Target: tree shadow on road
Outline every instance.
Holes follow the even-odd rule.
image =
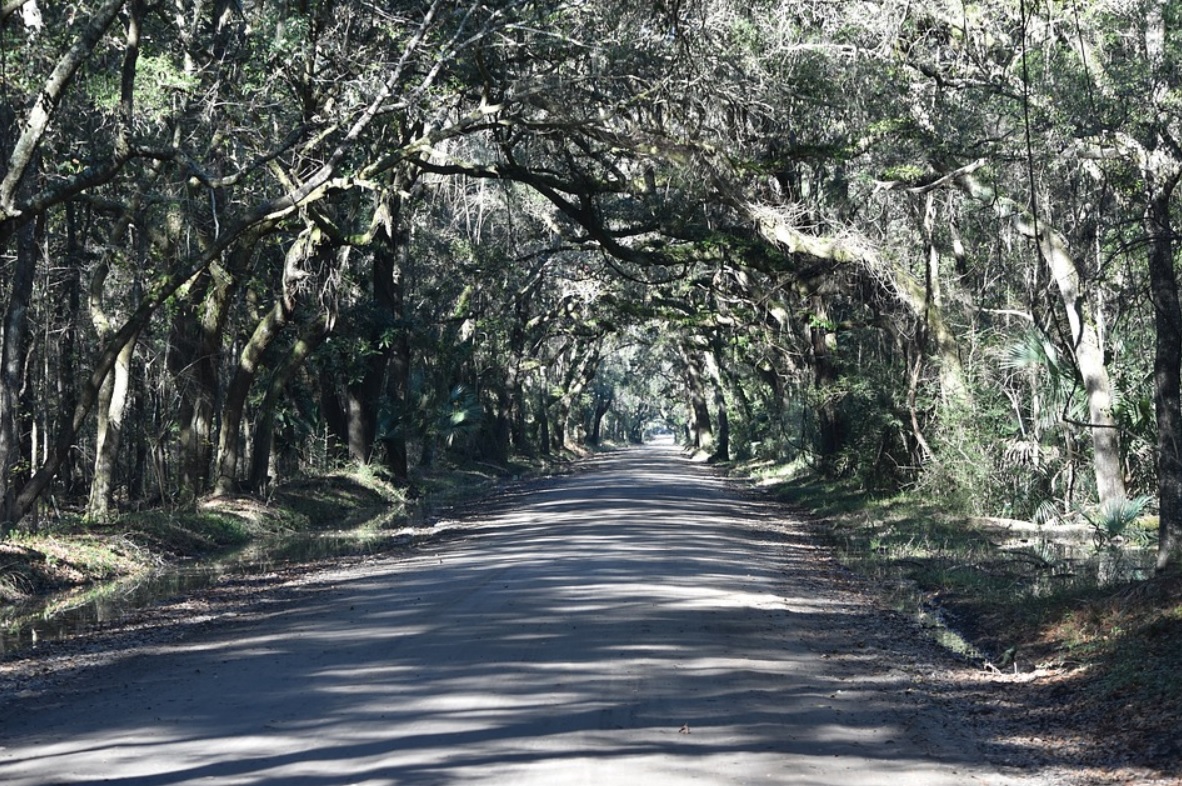
[[[9,783],[84,782],[102,766],[104,782],[143,786],[194,782],[314,784],[560,783],[612,777],[661,783],[883,783],[897,776],[913,783],[1003,782],[983,762],[980,748],[928,694],[924,659],[931,654],[908,627],[864,601],[829,557],[774,507],[736,495],[714,474],[667,451],[640,450],[600,459],[591,470],[511,495],[455,526],[457,540],[408,558],[379,561],[294,588],[239,620],[171,646],[109,664],[73,683],[74,694],[9,707],[0,723],[0,777]]]

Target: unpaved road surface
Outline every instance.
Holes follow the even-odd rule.
[[[741,496],[709,471],[658,445],[598,458],[582,473],[542,484],[480,512],[463,536],[404,557],[391,557],[321,574],[254,613],[219,622],[164,646],[121,657],[0,710],[0,783],[14,786],[74,783],[152,784],[593,784],[678,784],[908,785],[1017,784],[987,766],[957,719],[926,699],[904,667],[911,644],[884,642],[875,611],[837,581],[834,568],[774,507]]]

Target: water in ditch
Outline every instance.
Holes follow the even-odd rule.
[[[212,586],[225,577],[259,575],[290,565],[335,557],[377,554],[412,543],[416,537],[414,530],[409,529],[318,533],[264,540],[222,555],[216,559],[173,566],[81,589],[56,594],[27,603],[0,608],[0,656],[41,644],[65,639],[96,629],[152,604]]]

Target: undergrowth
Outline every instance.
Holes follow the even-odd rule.
[[[42,519],[34,530],[18,531],[0,543],[0,603],[23,601],[31,597],[136,575],[170,563],[208,558],[252,542],[294,534],[355,527],[378,513],[399,509],[400,495],[363,472],[341,472],[322,478],[301,479],[278,489],[266,499],[238,495],[210,498],[186,507],[123,512],[103,522],[88,521],[79,515],[63,515],[51,520]]]
[[[775,497],[804,512],[843,564],[862,576],[895,607],[933,630],[933,635],[983,669],[1008,672],[1037,670],[1044,680],[1026,688],[1031,702],[1042,684],[1066,722],[1089,737],[1095,750],[1114,748],[1113,757],[1132,755],[1162,772],[1173,772],[1182,762],[1182,743],[1177,742],[1176,728],[1182,723],[1182,584],[1182,576],[1131,580],[1114,578],[1111,572],[1087,570],[1088,562],[1068,558],[1032,525],[948,513],[938,501],[905,495],[877,498],[844,485],[820,482],[800,472],[782,472],[766,467],[747,472]],[[1128,565],[1111,541],[1094,542],[1094,527],[1077,527],[1078,550],[1094,554],[1092,564]]]
[[[270,490],[265,496],[232,495],[206,499],[185,507],[124,512],[104,522],[91,522],[76,514],[60,514],[0,541],[0,605],[25,601],[33,597],[136,575],[173,563],[211,558],[248,544],[265,543],[274,559],[283,559],[289,546],[299,552],[298,538],[326,533],[350,533],[361,540],[383,541],[383,532],[426,519],[427,512],[482,496],[504,480],[547,472],[566,462],[568,456],[555,456],[545,460],[519,461],[504,467],[488,465],[457,466],[441,463],[429,472],[417,471],[409,484],[397,481],[379,466],[348,466],[324,475],[297,479]]]
[[[786,473],[765,467],[749,473],[777,498],[810,513],[817,529],[846,566],[869,579],[897,609],[925,620],[935,615],[963,637],[984,661],[1027,669],[1043,666],[1110,664],[1159,656],[1153,647],[1136,656],[1125,649],[1155,638],[1145,633],[1177,625],[1170,614],[1182,614],[1182,595],[1164,601],[1153,582],[1119,582],[1096,572],[1096,562],[1065,555],[1065,547],[1036,527],[1015,531],[1011,527],[1021,524],[948,513],[939,502],[905,494],[877,498],[843,484],[821,482],[800,472]],[[1060,537],[1079,539],[1077,556],[1093,548],[1087,527],[1073,533],[1057,530]],[[1118,688],[1127,682],[1121,675],[1128,669],[1110,669],[1109,681]],[[1153,603],[1135,600],[1147,597],[1157,598]]]

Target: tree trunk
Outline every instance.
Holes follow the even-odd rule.
[[[525,396],[522,387],[522,365],[526,352],[533,299],[545,280],[545,267],[541,266],[515,294],[513,311],[514,315],[508,342],[509,355],[506,359],[505,387],[510,397],[510,442],[520,453],[532,453],[526,429],[526,411]]]
[[[220,384],[218,360],[230,305],[241,271],[245,268],[252,244],[248,242],[233,250],[229,271],[215,264],[201,274],[189,290],[189,296],[180,305],[172,321],[168,361],[181,398],[181,405],[178,413],[181,481],[179,485],[182,498],[192,499],[205,491],[213,458],[214,426]]]
[[[551,442],[550,427],[548,413],[548,395],[543,391],[538,394],[538,442],[542,455],[546,456],[550,455],[551,449]]]
[[[88,519],[102,521],[108,517],[128,395],[132,360],[137,337],[138,333],[132,335],[118,352],[113,367],[102,384],[97,401],[96,434],[94,467],[86,513]],[[96,268],[91,279],[89,298],[89,310],[95,331],[101,342],[109,341],[114,331],[111,319],[104,306],[104,292],[110,269],[109,261],[104,259]],[[112,235],[116,243],[121,242],[127,225],[124,221]]]
[[[551,437],[551,442],[553,450],[558,451],[565,449],[567,442],[566,431],[570,405],[569,401],[564,397],[555,403],[555,415],[550,425]]]
[[[581,345],[577,350],[564,380],[563,394],[555,404],[555,417],[550,424],[554,449],[563,450],[567,443],[567,433],[572,405],[594,378],[597,372],[601,351],[598,343],[590,346]]]
[[[691,418],[691,435],[693,446],[698,450],[710,455],[715,447],[714,432],[707,402],[702,361],[698,351],[692,348],[682,350],[682,357],[686,376]]]
[[[1177,178],[1171,178],[1151,191],[1146,218],[1146,230],[1149,242],[1148,264],[1150,277],[1150,292],[1155,316],[1154,398],[1157,423],[1159,523],[1157,566],[1158,572],[1177,568],[1182,559],[1182,432],[1182,316],[1174,264],[1173,232],[1170,211],[1170,198]]]
[[[351,461],[361,464],[369,464],[376,433],[376,412],[374,407],[381,384],[384,369],[373,368],[376,364],[372,360],[361,382],[347,386],[345,397],[346,401],[345,412],[348,456]]]
[[[330,368],[321,368],[318,375],[319,387],[319,411],[324,420],[328,433],[340,443],[348,444],[348,415],[341,401],[341,397],[337,379]]]
[[[512,403],[511,442],[520,454],[533,455],[534,447],[530,444],[526,421],[526,413],[527,407],[525,393],[518,379],[514,384],[511,395]]]
[[[296,307],[296,298],[300,283],[309,275],[303,268],[304,264],[317,253],[323,237],[318,229],[308,226],[295,238],[285,254],[279,295],[271,309],[259,322],[240,354],[238,365],[222,406],[218,445],[217,468],[213,491],[215,495],[227,495],[237,490],[239,466],[242,448],[241,434],[249,392],[255,378],[264,353],[288,323]]]
[[[1157,424],[1159,533],[1156,567],[1158,572],[1177,571],[1182,567],[1182,402],[1182,314],[1175,268],[1175,250],[1170,201],[1182,175],[1182,163],[1177,156],[1176,125],[1168,114],[1156,116],[1155,148],[1137,150],[1147,195],[1146,225],[1150,295],[1154,310],[1155,338],[1154,376],[1154,399]],[[1166,106],[1171,92],[1176,89],[1176,78],[1166,54],[1167,28],[1166,20],[1167,0],[1156,0],[1146,8],[1145,46],[1153,87],[1148,105],[1156,109]]]
[[[16,499],[16,491],[20,484],[20,471],[19,395],[22,367],[28,336],[28,311],[33,290],[37,260],[32,220],[16,226],[10,221],[0,223],[0,251],[15,238],[17,249],[0,341],[0,537],[11,532],[23,514]]]
[[[392,209],[391,234],[384,232],[375,249],[374,276],[374,293],[376,302],[394,324],[392,339],[384,353],[388,357],[383,363],[382,375],[386,383],[379,386],[377,399],[370,405],[376,410],[384,393],[396,420],[382,436],[387,466],[396,479],[406,481],[409,477],[408,430],[410,424],[407,401],[411,383],[411,366],[412,360],[405,300],[406,277],[409,260],[409,240],[394,222],[400,213],[397,209]]]
[[[597,393],[594,404],[588,436],[587,443],[593,445],[600,445],[601,439],[602,421],[611,406],[613,398],[611,394]]]
[[[322,316],[306,326],[281,365],[272,377],[259,410],[253,437],[249,483],[250,490],[256,492],[271,483],[270,462],[274,440],[275,410],[290,379],[303,365],[307,358],[329,335],[328,317]]]
[[[718,426],[716,446],[710,461],[720,461],[725,462],[730,461],[730,437],[729,416],[724,397],[720,393],[716,398],[717,422]]]
[[[495,393],[493,407],[492,417],[486,421],[487,425],[482,431],[484,436],[482,450],[483,458],[497,465],[504,465],[508,463],[511,434],[512,398],[509,392],[502,386],[498,386]]]
[[[704,353],[704,360],[712,384],[717,426],[716,444],[710,460],[727,462],[731,460],[729,414],[727,406],[723,376],[723,344],[718,335],[714,333],[710,340],[710,349]]]
[[[1051,227],[1039,224],[1031,213],[1010,199],[1001,197],[970,174],[961,174],[956,179],[957,184],[973,198],[991,206],[996,213],[1010,221],[1019,234],[1036,241],[1040,254],[1047,265],[1056,284],[1068,323],[1077,368],[1083,382],[1089,413],[1088,427],[1093,443],[1093,466],[1099,501],[1124,499],[1126,494],[1120,457],[1119,431],[1112,413],[1112,397],[1110,381],[1104,361],[1104,353],[1093,317],[1085,309],[1086,299],[1080,290],[1081,284],[1079,271],[1063,237]]]
[[[217,473],[213,491],[215,495],[226,495],[236,492],[238,483],[238,468],[241,451],[240,438],[249,390],[257,374],[262,355],[271,344],[288,321],[289,313],[281,296],[256,327],[240,354],[239,363],[222,407],[218,446]]]
[[[1120,453],[1119,430],[1112,412],[1111,385],[1098,332],[1091,314],[1085,311],[1085,300],[1081,294],[1078,269],[1062,238],[1048,228],[1043,228],[1039,236],[1039,245],[1058,287],[1072,336],[1076,364],[1083,382],[1088,405],[1089,424],[1093,445],[1094,472],[1099,501],[1103,503],[1112,500],[1124,499],[1126,495]]]
[[[396,409],[402,416],[392,432],[383,435],[383,444],[385,449],[387,466],[396,479],[404,481],[409,480],[409,469],[407,401],[407,393],[410,387],[411,361],[411,352],[408,338],[404,329],[399,332],[392,348],[389,371],[388,394]]]
[[[119,352],[115,364],[99,397],[94,471],[87,508],[87,519],[104,522],[109,516],[114,484],[114,479],[130,388],[131,368],[137,337],[133,336]]]
[[[838,376],[832,355],[836,348],[836,334],[830,329],[827,309],[823,296],[815,295],[811,298],[813,317],[810,327],[811,357],[813,368],[813,382],[817,400],[817,407],[819,468],[822,474],[832,474],[836,472],[837,458],[844,445],[844,425],[841,419],[835,387]]]
[[[84,263],[84,228],[79,226],[78,203],[71,202],[66,204],[67,262],[65,268],[59,272],[58,283],[63,291],[50,297],[54,300],[60,336],[57,346],[58,365],[57,376],[58,396],[52,431],[56,433],[68,427],[69,418],[77,403],[77,350],[78,322],[81,305],[81,273]],[[71,454],[60,472],[64,478],[66,496],[72,496],[81,485],[77,456]]]
[[[922,299],[911,306],[924,315],[922,320],[924,337],[931,342],[937,360],[942,402],[946,407],[961,408],[970,403],[969,389],[965,379],[957,340],[945,320],[940,268],[940,253],[934,238],[935,206],[934,193],[927,193],[923,213],[923,234],[927,259]],[[908,302],[919,299],[919,292],[912,291],[903,297]]]

